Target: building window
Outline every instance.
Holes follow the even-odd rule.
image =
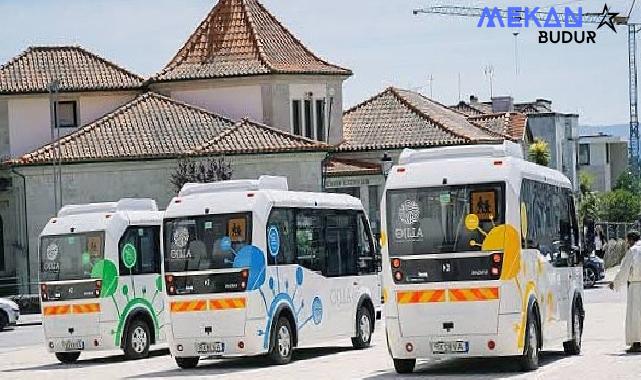
[[[316,139],[319,141],[326,141],[325,122],[325,103],[324,99],[317,99],[316,102]]]
[[[606,163],[610,164],[610,144],[608,143],[605,144],[606,152]]]
[[[299,100],[293,100],[292,103],[292,118],[293,134],[297,135],[301,135],[301,101]]]
[[[78,128],[77,111],[77,101],[60,101],[56,103],[55,110],[56,122],[57,128]]]
[[[590,165],[590,145],[588,144],[579,144],[579,158],[578,156],[579,165]]]
[[[313,139],[313,114],[312,101],[310,100],[305,100],[304,103],[304,109],[305,131],[305,137],[312,139]]]

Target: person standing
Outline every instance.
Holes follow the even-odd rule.
[[[605,254],[604,251],[605,237],[603,231],[602,232],[601,226],[597,226],[594,241],[595,252],[596,256],[602,259],[603,259]]]
[[[613,282],[609,284],[610,289],[620,290],[627,285],[626,337],[626,344],[631,345],[627,352],[641,352],[641,244],[639,231],[629,231],[626,236],[629,249],[622,261],[620,268]]]

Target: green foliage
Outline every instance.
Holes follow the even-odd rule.
[[[607,193],[600,194],[601,211],[601,219],[611,222],[624,222],[631,223],[637,221],[641,207],[641,199],[636,193],[620,188]]]
[[[208,183],[232,179],[232,172],[231,163],[222,157],[209,157],[201,159],[182,158],[178,161],[176,169],[171,176],[170,181],[173,186],[175,191],[179,192],[185,183]]]
[[[583,221],[587,219],[598,220],[600,216],[601,208],[601,201],[600,197],[596,194],[592,192],[587,192],[581,194],[579,201],[578,211],[579,215],[579,220]]]
[[[641,195],[641,179],[630,172],[626,171],[626,172],[622,173],[617,180],[615,185],[614,190],[625,190],[632,193],[637,195]]]
[[[543,140],[537,137],[530,146],[528,150],[528,155],[530,160],[536,164],[544,166],[548,166],[550,158],[550,152],[548,144]]]
[[[579,181],[580,193],[583,195],[587,194],[592,192],[592,187],[594,180],[594,176],[589,173],[585,171],[580,171],[579,174]]]

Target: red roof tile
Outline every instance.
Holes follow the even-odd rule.
[[[375,163],[353,159],[345,158],[333,157],[328,161],[327,168],[327,172],[328,176],[333,177],[363,175],[374,175],[381,174],[381,166]]]
[[[308,49],[256,0],[220,0],[166,67],[153,80],[160,81],[199,79],[279,73],[296,74],[328,74],[351,75],[351,71],[327,62],[318,57]]]
[[[490,141],[500,141],[504,137],[468,121],[466,116],[450,109],[443,105],[414,92],[390,87],[381,93],[345,112],[343,116],[343,132],[344,142],[339,146],[340,150],[386,149],[463,144]]]
[[[473,116],[469,118],[470,121],[480,126],[506,136],[516,141],[525,140],[527,131],[527,116],[522,113],[511,112],[507,113],[498,113]]]
[[[111,62],[80,47],[74,46],[62,46],[58,47],[31,47],[12,59],[0,68],[0,94],[33,93],[40,93],[48,91],[47,85],[54,79],[60,80],[60,92],[117,90],[126,89],[138,89],[142,87],[143,79]]]
[[[289,152],[296,151],[326,150],[330,147],[325,144],[292,135],[273,128],[246,120],[237,123],[231,120],[208,111],[149,91],[107,115],[62,138],[54,145],[46,145],[13,161],[17,165],[42,164],[52,162],[59,147],[62,162],[105,161],[118,161],[123,160],[169,158],[187,155],[203,155],[219,153],[232,154]]]
[[[215,138],[201,146],[195,148],[190,154],[198,155],[217,154],[238,154],[261,153],[275,153],[299,151],[320,151],[327,150],[331,147],[324,143],[297,136],[263,124],[251,121],[247,119],[243,119],[232,127],[227,129]]]

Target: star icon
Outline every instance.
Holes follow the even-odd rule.
[[[599,29],[603,26],[607,26],[613,31],[616,33],[616,29],[614,23],[615,23],[614,18],[620,13],[616,12],[610,12],[607,4],[604,4],[604,6],[603,10],[601,14],[602,18],[597,28],[597,30]]]

